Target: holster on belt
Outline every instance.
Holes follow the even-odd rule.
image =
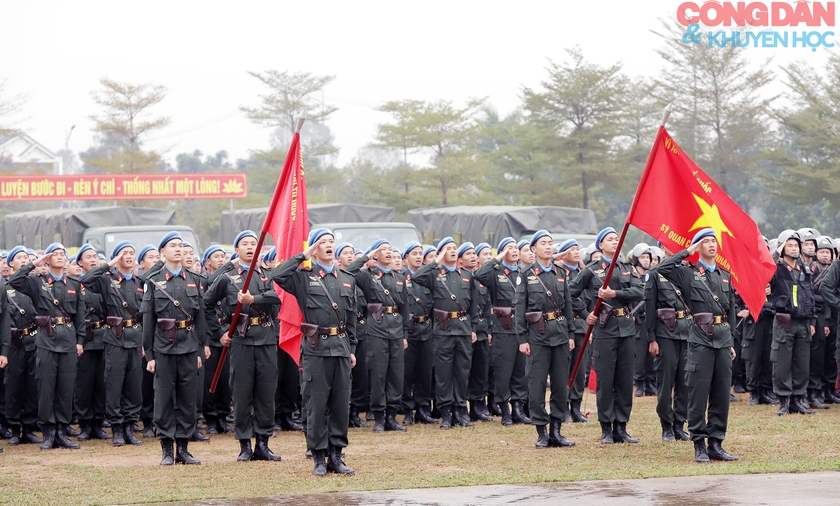
[[[368,313],[371,315],[378,324],[381,324],[383,316],[385,310],[382,303],[368,303],[367,306]]]
[[[526,312],[524,316],[526,321],[532,325],[540,334],[545,334],[545,321],[543,317],[543,312],[539,311],[535,312]]]
[[[412,312],[409,317],[408,331],[409,333],[413,333],[415,326],[416,323],[414,319],[414,315]]]
[[[780,324],[786,332],[791,332],[791,315],[788,313],[776,313],[775,318]]]
[[[109,316],[106,318],[106,322],[113,332],[117,340],[121,338],[123,330],[123,317]]]
[[[300,328],[303,335],[308,342],[310,347],[313,351],[317,350],[318,346],[318,333],[319,329],[318,325],[307,323],[300,323]]]
[[[51,316],[34,316],[35,323],[38,327],[43,329],[48,337],[53,337],[53,331],[51,321]]]
[[[170,342],[174,342],[176,334],[175,328],[176,320],[171,318],[159,318],[157,322],[158,328],[162,331],[164,335]]]
[[[446,331],[449,327],[449,312],[437,309],[433,309],[433,316],[438,322],[440,326],[441,330]]]
[[[614,307],[602,301],[600,309],[598,316],[599,324],[602,328],[606,326],[609,320],[613,313]]]
[[[515,310],[511,307],[503,307],[495,306],[494,309],[494,313],[497,317],[500,324],[505,330],[511,330],[513,326],[512,318]]]
[[[249,316],[241,312],[238,316],[237,321],[235,325],[235,329],[239,334],[240,338],[244,338],[247,331],[248,324],[249,320]]]
[[[713,313],[697,313],[693,315],[693,320],[695,324],[696,324],[706,333],[707,337],[712,338],[714,335],[714,317]]]
[[[663,322],[669,330],[670,332],[674,332],[676,327],[676,310],[673,308],[662,308],[657,310],[657,318]]]
[[[11,330],[11,340],[15,345],[20,347],[23,346],[22,332],[17,328],[13,327],[9,330]]]
[[[93,339],[93,332],[92,323],[90,319],[86,319],[85,322],[85,338],[89,341]]]

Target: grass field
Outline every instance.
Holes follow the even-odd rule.
[[[305,444],[301,433],[278,433],[269,444],[284,460],[278,463],[237,463],[238,443],[231,435],[213,436],[211,444],[190,443],[191,452],[203,465],[160,468],[160,444],[150,439],[143,446],[115,448],[105,441],[85,442],[80,450],[39,451],[37,445],[5,446],[0,459],[0,504],[43,505],[117,504],[404,488],[699,475],[837,470],[840,456],[840,406],[810,416],[796,415],[777,417],[773,406],[748,406],[744,395],[742,403],[732,403],[728,436],[723,447],[741,459],[738,463],[694,464],[692,443],[662,443],[654,397],[636,398],[628,430],[641,444],[601,446],[599,424],[563,424],[563,434],[577,443],[574,448],[535,450],[536,431],[530,426],[501,427],[498,421],[478,424],[473,428],[442,431],[435,426],[411,426],[407,433],[372,434],[369,429],[351,429],[345,462],[357,471],[355,477],[332,476],[319,479],[311,476],[312,462],[304,457]],[[588,394],[588,407],[594,411],[594,395]]]

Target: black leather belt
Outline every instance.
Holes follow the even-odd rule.
[[[429,321],[429,317],[425,315],[421,315],[419,316],[414,316],[413,319],[416,323],[425,323],[423,322]]]
[[[553,312],[547,312],[545,313],[544,314],[544,319],[547,321],[557,320],[562,321],[564,320],[564,315]]]
[[[346,327],[320,327],[319,325],[318,329],[319,333],[322,337],[331,336],[337,336],[342,335],[346,333]]]
[[[175,323],[175,328],[178,329],[182,329],[193,330],[194,328],[194,321],[190,320],[176,320]]]

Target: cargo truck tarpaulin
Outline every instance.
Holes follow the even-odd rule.
[[[26,201],[74,200],[142,200],[165,199],[222,199],[243,198],[247,197],[247,179],[244,173],[180,173],[178,174],[87,174],[63,176],[45,175],[0,176],[0,199]]]

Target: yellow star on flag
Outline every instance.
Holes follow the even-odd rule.
[[[724,232],[733,238],[735,237],[728,228],[720,216],[720,212],[716,204],[709,205],[707,202],[695,194],[691,193],[699,207],[702,214],[695,222],[689,230],[691,231],[703,228],[712,228],[715,232],[717,243],[723,248],[722,240]]]

